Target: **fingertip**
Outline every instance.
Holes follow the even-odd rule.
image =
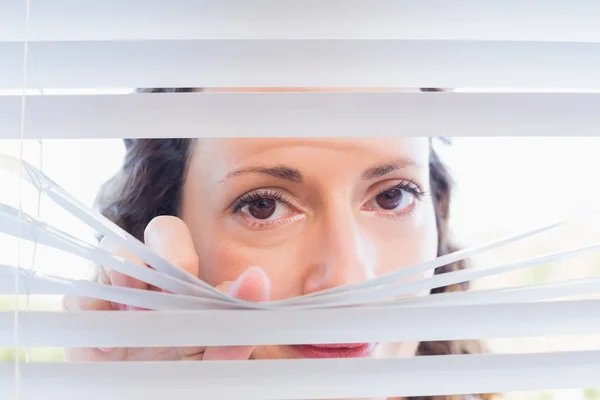
[[[144,234],[145,244],[162,257],[193,275],[198,277],[199,271],[199,258],[195,250],[192,234],[183,220],[173,216],[162,215],[154,218],[150,222],[146,227]]]
[[[268,301],[270,297],[271,287],[270,279],[269,278],[263,269],[257,266],[251,266],[232,284],[230,291],[231,295],[237,298],[249,301]]]

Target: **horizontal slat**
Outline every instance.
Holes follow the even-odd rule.
[[[544,335],[600,334],[600,300],[580,300],[550,302],[455,306],[405,307],[401,306],[306,310],[292,309],[266,310],[235,310],[106,312],[20,312],[19,317],[19,343],[24,346],[124,347],[157,346],[179,346],[323,343],[390,342],[421,340],[445,340],[529,337]],[[14,317],[12,312],[2,312],[0,316],[0,346],[12,346],[14,339]]]
[[[0,231],[16,238],[30,241],[49,246],[78,256],[93,262],[97,265],[101,265],[108,269],[114,270],[171,293],[199,296],[204,296],[208,299],[217,300],[222,303],[232,302],[230,297],[226,297],[212,287],[195,277],[192,281],[183,280],[167,272],[145,267],[139,264],[120,257],[116,257],[102,249],[80,240],[57,228],[48,225],[25,213],[7,205],[0,203]],[[19,161],[15,158],[4,158],[0,157],[0,168],[10,161]],[[0,264],[0,276],[10,272]],[[16,169],[16,173],[20,176],[20,169]],[[171,266],[177,272],[179,267]],[[0,293],[2,288],[0,283]]]
[[[209,299],[198,297],[176,295],[168,293],[97,284],[87,281],[60,279],[32,275],[23,273],[18,279],[19,287],[17,294],[30,295],[42,294],[84,296],[154,310],[187,310],[239,308],[233,305],[224,305]],[[398,305],[403,306],[425,306],[438,305],[442,306],[500,304],[570,298],[577,296],[596,295],[600,290],[600,277],[595,278],[577,279],[551,283],[474,291],[437,293],[433,295],[390,300],[381,304],[388,306]],[[14,267],[0,266],[0,295],[15,295]],[[310,308],[327,308],[327,304],[315,302]],[[268,302],[266,307],[273,302]],[[261,305],[266,303],[255,303]]]
[[[553,353],[493,355],[434,356],[405,359],[380,359],[256,360],[236,362],[215,362],[93,363],[79,364],[31,363],[19,365],[19,400],[106,400],[126,400],[141,398],[147,400],[180,399],[188,398],[192,392],[197,399],[241,399],[256,400],[367,398],[395,396],[421,396],[537,390],[571,389],[597,386],[600,367],[600,351]],[[3,390],[4,399],[12,399],[15,391],[14,366],[4,362],[0,367],[0,386]]]
[[[28,295],[44,294],[49,295],[64,295],[88,297],[154,310],[196,310],[207,309],[240,308],[235,305],[206,296],[189,296],[151,290],[142,290],[126,287],[106,285],[85,280],[75,280],[52,277],[39,276],[29,271],[22,270],[18,279],[18,292],[16,289],[15,273],[18,269],[12,266],[0,265],[0,295],[13,295],[17,294]]]
[[[479,136],[483,134],[512,136],[597,135],[600,124],[600,94],[588,93],[554,94],[548,93],[276,93],[181,93],[177,94],[76,96],[28,96],[25,114],[25,138],[84,138],[237,137],[327,137],[412,136]],[[0,138],[20,138],[21,96],[0,96]]]
[[[514,42],[346,40],[192,40],[188,41],[123,41],[34,42],[30,43],[27,67],[27,88],[178,87],[439,87],[444,88],[511,87],[573,89],[600,89],[600,43]],[[0,79],[0,89],[17,89],[22,87],[23,44],[19,42],[0,42],[0,65],[4,66]]]
[[[600,277],[590,278],[577,279],[531,285],[514,286],[506,288],[456,292],[445,292],[423,297],[418,297],[403,299],[401,306],[406,306],[415,305],[424,306],[438,305],[447,306],[477,304],[481,305],[488,304],[502,304],[520,302],[526,302],[562,299],[572,298],[576,296],[580,296],[597,295],[600,291]]]
[[[142,39],[367,39],[448,39],[600,41],[600,4],[593,0],[493,0],[484,2],[468,0],[314,0],[281,1],[277,0],[173,0],[167,1],[127,0],[35,0],[31,5],[29,40],[119,40]],[[0,41],[15,41],[24,39],[24,18],[26,1],[0,0]]]
[[[592,252],[597,253],[600,249],[600,243],[575,249],[522,259],[499,265],[454,271],[408,282],[397,282],[385,287],[378,287],[373,284],[366,287],[357,289],[352,292],[345,292],[326,294],[314,298],[300,299],[292,304],[309,304],[317,302],[325,302],[337,306],[350,306],[369,302],[384,301],[418,293],[428,292],[432,289],[459,284],[463,282],[470,282],[492,276],[541,265],[545,265]]]
[[[81,280],[74,280],[40,276],[22,271],[18,279],[18,289],[15,294],[15,267],[0,265],[0,295],[13,295],[17,294],[28,295],[44,294],[82,296],[154,310],[172,311],[176,310],[227,309],[241,309],[241,306],[203,297],[176,295],[176,294],[105,285]],[[442,306],[500,304],[569,298],[600,293],[600,277],[595,278],[577,279],[553,283],[474,291],[440,293],[428,296],[420,296],[412,298],[389,298],[376,305],[395,306],[425,306],[438,305]],[[326,301],[314,301],[309,305],[301,306],[294,304],[287,306],[294,308],[330,308]],[[282,305],[280,301],[262,303],[252,303],[250,308],[275,308]],[[363,305],[358,302],[347,305],[360,306],[372,304],[365,301]]]

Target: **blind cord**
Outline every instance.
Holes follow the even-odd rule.
[[[15,355],[14,370],[15,400],[20,400],[20,368],[19,345],[19,273],[21,266],[21,244],[22,226],[19,222],[19,237],[17,240],[17,267],[15,270],[15,301],[14,324],[14,343]],[[30,13],[30,0],[26,0],[24,28],[23,64],[22,67],[22,85],[21,108],[20,131],[20,151],[21,172],[24,166],[23,161],[23,155],[25,124],[26,94],[27,88],[27,69],[29,45],[28,41]],[[21,179],[19,183],[19,213],[21,218],[23,211],[22,202],[23,204],[23,183]]]
[[[44,172],[44,165],[43,160],[44,152],[43,143],[42,139],[38,139],[37,141],[39,149],[39,160],[40,171]],[[37,254],[38,244],[37,240],[33,242],[33,248],[31,262],[31,266],[32,272],[35,272],[35,263]],[[38,190],[37,198],[36,211],[36,219],[39,220],[41,212],[41,198],[42,192]],[[30,348],[28,345],[25,349],[25,362],[28,363],[30,362]],[[26,303],[25,307],[26,311],[30,311],[30,298],[29,293],[26,297]],[[39,94],[43,95],[43,91],[41,89]]]

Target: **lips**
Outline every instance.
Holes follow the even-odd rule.
[[[307,345],[301,345],[291,346],[301,357],[306,358],[348,358],[369,357],[377,345],[373,343],[356,343],[354,344],[329,344]]]

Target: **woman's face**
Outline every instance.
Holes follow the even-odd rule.
[[[428,138],[338,139],[288,139],[201,139],[194,143],[183,193],[182,218],[190,228],[200,260],[200,278],[215,286],[223,282],[234,280],[250,266],[261,266],[270,279],[272,300],[284,299],[364,280],[433,259],[437,256],[437,234],[434,209],[429,186],[429,159],[430,143]],[[299,346],[263,346],[256,349],[252,358],[286,358],[340,356],[407,356],[415,353],[416,343],[367,344],[356,350],[325,348],[321,350]]]

